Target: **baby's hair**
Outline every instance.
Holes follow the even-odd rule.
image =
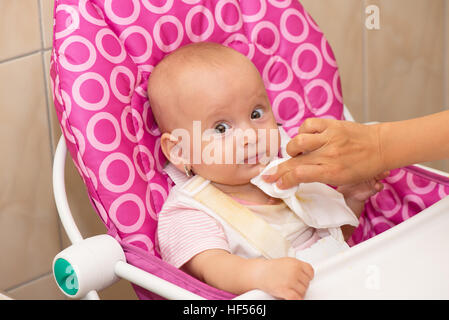
[[[211,67],[215,70],[226,70],[231,62],[236,60],[253,65],[248,58],[237,51],[220,44],[211,42],[199,42],[186,45],[174,51],[161,60],[154,68],[148,80],[148,96],[155,120],[159,127],[162,133],[168,131],[171,126],[169,123],[164,123],[159,115],[164,110],[168,110],[162,104],[160,93],[168,88],[173,87],[177,80],[181,79],[183,71],[192,71],[199,74],[202,67]]]
[[[162,68],[174,62],[186,64],[194,64],[207,65],[217,67],[224,67],[228,61],[225,57],[232,57],[243,56],[238,52],[221,44],[210,42],[199,42],[197,43],[192,43],[184,46],[167,55],[156,67]]]

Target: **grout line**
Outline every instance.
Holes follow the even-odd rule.
[[[11,294],[10,290],[11,291],[13,291],[22,287],[30,284],[41,279],[53,274],[53,272],[51,271],[49,271],[45,273],[37,276],[29,280],[27,280],[23,282],[12,286],[12,287],[4,289],[3,291],[7,294]]]
[[[5,60],[0,60],[0,64],[10,62],[33,55],[42,51],[42,49],[37,49],[39,50],[35,50],[22,54],[12,57],[4,59]]]

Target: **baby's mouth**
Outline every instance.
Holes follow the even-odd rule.
[[[269,161],[269,159],[264,151],[253,156],[245,158],[242,163],[245,164],[267,164]]]
[[[254,164],[259,162],[259,155],[256,155],[245,159],[244,162],[244,163],[249,164]]]

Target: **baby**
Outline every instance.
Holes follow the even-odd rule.
[[[265,168],[268,162],[278,156],[280,143],[279,130],[263,82],[257,69],[248,58],[234,50],[218,44],[202,42],[182,47],[166,57],[154,68],[148,83],[148,95],[155,119],[161,131],[161,148],[165,156],[179,171],[188,176],[199,175],[210,181],[213,186],[256,213],[270,224],[287,226],[289,230],[283,233],[297,250],[306,249],[320,239],[316,229],[307,225],[287,207],[281,199],[271,197],[249,181],[255,177]],[[236,255],[230,247],[224,230],[218,221],[206,213],[196,209],[172,206],[167,210],[167,201],[159,214],[158,231],[157,235],[163,259],[195,277],[217,288],[236,294],[241,294],[253,289],[260,289],[278,298],[291,299],[302,299],[314,274],[311,264],[292,257],[268,259],[261,256],[249,258]],[[348,205],[358,218],[361,214],[365,200],[383,188],[379,181],[383,176],[363,184],[343,187],[339,189]],[[173,133],[180,128],[188,133],[189,144],[180,148],[181,140]],[[238,130],[252,130],[256,132],[252,140],[246,136],[240,142],[237,137]],[[203,155],[205,150],[208,155],[219,161],[194,161],[194,153]],[[348,240],[354,228],[346,225],[342,227],[344,238]],[[201,126],[201,136],[195,133],[198,122]],[[225,159],[228,154],[232,154],[232,161]]]

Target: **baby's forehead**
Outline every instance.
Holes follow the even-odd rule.
[[[150,76],[149,83],[153,89],[159,90],[170,87],[172,95],[180,92],[186,90],[186,87],[195,88],[207,88],[218,84],[230,81],[237,82],[244,77],[246,82],[253,82],[261,80],[259,72],[248,58],[235,50],[218,44],[196,44],[184,46],[175,51],[163,59],[155,68]]]
[[[209,111],[213,107],[220,108],[220,104],[210,103],[211,101],[226,100],[229,95],[241,95],[241,89],[248,88],[247,92],[264,91],[263,82],[257,69],[248,58],[235,50],[218,44],[206,44],[189,45],[182,47],[164,58],[154,69],[150,76],[148,89],[151,102],[158,105],[155,112],[160,118],[187,113],[192,106],[198,106],[198,110],[193,110],[195,114],[201,111],[199,106],[206,107]]]
[[[220,44],[212,43],[196,43],[182,47],[165,57],[156,68],[164,69],[165,72],[172,74],[175,76],[187,72],[191,75],[197,73],[204,72],[204,70],[213,71],[226,70],[230,71],[237,70],[243,70],[250,68],[254,68],[251,61],[245,56],[235,50]]]

